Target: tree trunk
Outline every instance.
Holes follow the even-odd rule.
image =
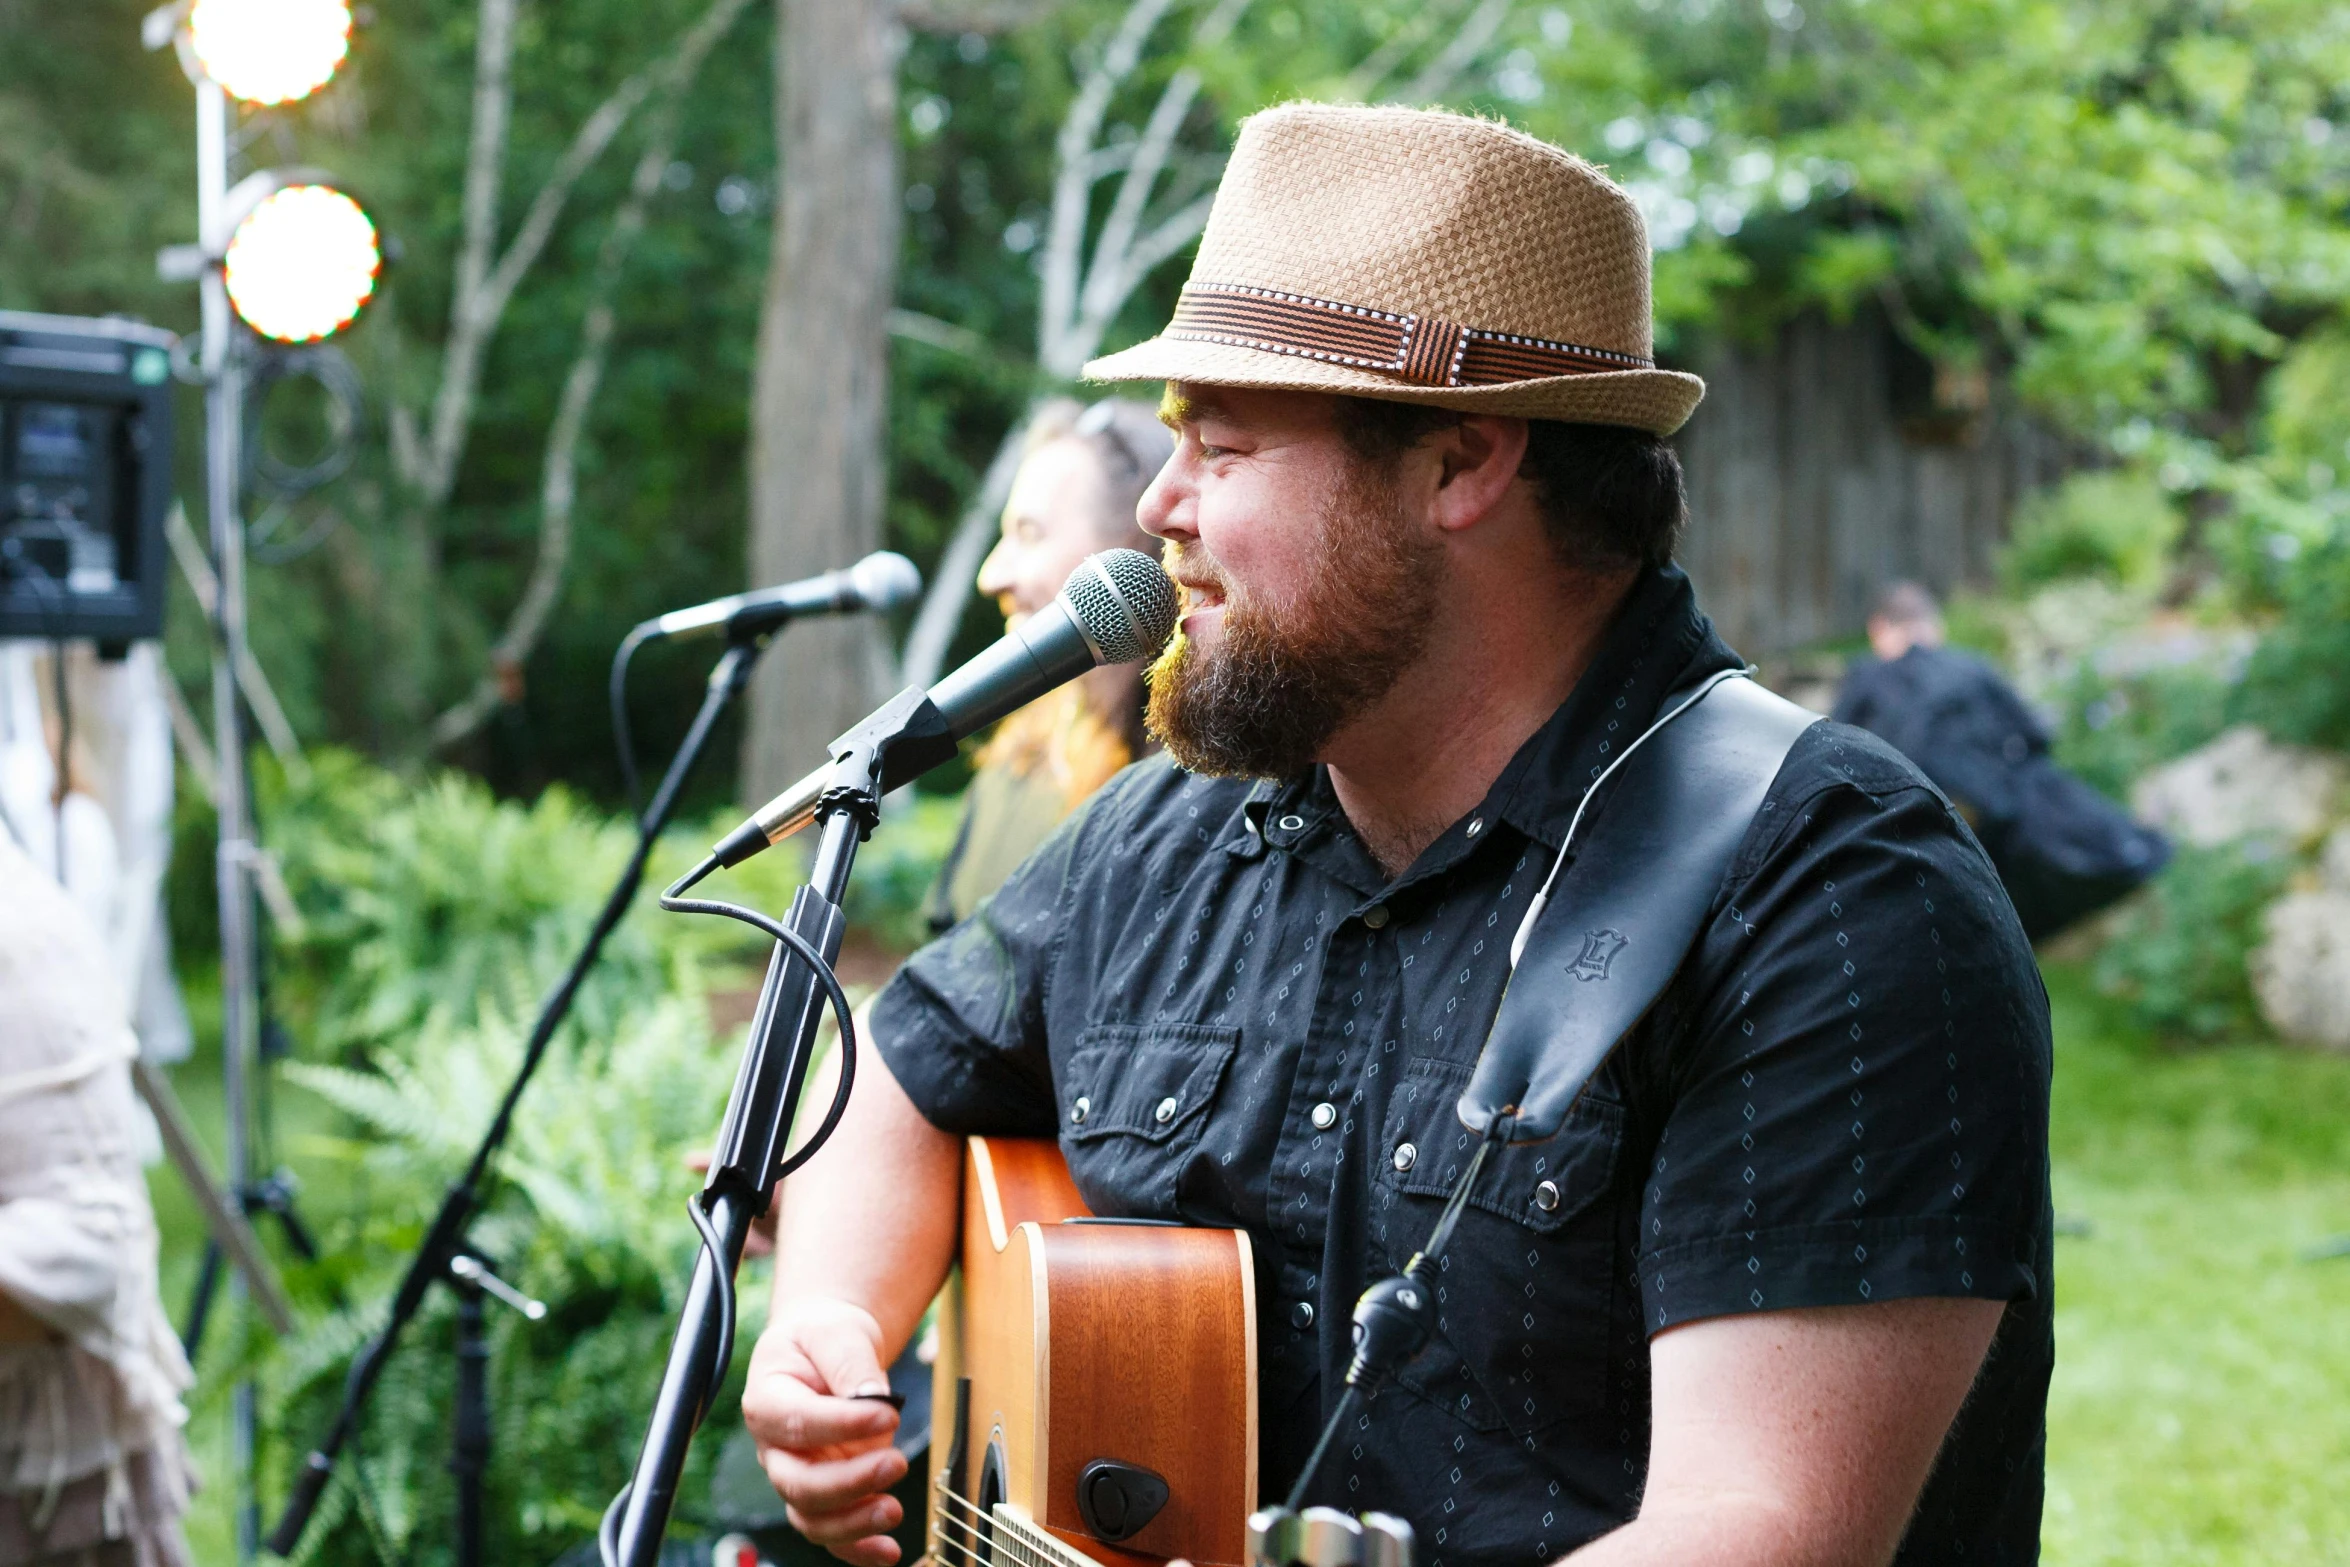
[[[750,581],[761,586],[841,566],[880,546],[884,500],[887,322],[897,268],[899,227],[895,78],[901,36],[888,0],[776,0],[776,122],[779,186],[759,332],[750,445]],[[823,747],[885,696],[890,671],[885,637],[878,621],[856,617],[813,621],[789,631],[754,683],[743,752],[742,789],[750,802],[761,802],[823,760]]]

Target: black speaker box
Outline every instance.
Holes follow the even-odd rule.
[[[141,323],[0,311],[0,637],[93,638],[112,645],[157,636],[161,632],[166,567],[163,522],[172,484],[171,333]]]

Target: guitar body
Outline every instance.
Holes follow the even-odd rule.
[[[964,1167],[961,1276],[941,1301],[933,1403],[931,1556],[937,1567],[1136,1567],[1180,1556],[1206,1567],[1238,1567],[1245,1560],[1245,1521],[1254,1509],[1257,1454],[1254,1274],[1246,1232],[1095,1220],[1078,1195],[1054,1141],[973,1137]]]

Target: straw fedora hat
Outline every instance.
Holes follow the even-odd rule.
[[[1291,103],[1245,120],[1171,323],[1156,338],[1085,365],[1092,381],[1159,380],[1342,393],[1531,418],[1627,426],[1668,436],[1685,421],[1705,391],[1698,377],[1656,367],[1652,357],[1649,251],[1643,218],[1628,196],[1588,162],[1499,123],[1438,111]]]

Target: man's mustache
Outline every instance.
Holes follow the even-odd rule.
[[[1162,564],[1178,585],[1190,592],[1212,592],[1229,600],[1230,595],[1225,577],[1205,548],[1196,544],[1186,543],[1172,546],[1163,552]]]

